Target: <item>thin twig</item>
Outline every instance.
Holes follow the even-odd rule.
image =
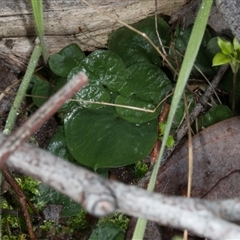
[[[162,50],[163,54],[167,56],[167,54],[162,42],[161,38],[158,31],[158,20],[157,22],[158,18],[157,9],[158,9],[158,5],[157,1],[159,0],[155,0],[155,26],[156,34],[158,38],[160,46]]]
[[[80,89],[85,86],[88,82],[87,76],[83,73],[79,73],[73,77],[65,86],[54,95],[43,105],[26,121],[23,125],[7,138],[5,142],[2,144],[0,152],[0,166],[1,168],[9,156],[13,153],[20,144],[28,138],[47,120],[64,104],[67,99],[68,99]]]
[[[1,95],[0,93],[0,101],[8,94],[11,94],[11,92],[9,93],[9,90],[14,87],[18,84],[19,84],[20,80],[17,80],[10,85],[3,91],[0,91]],[[16,93],[13,94],[16,95]]]
[[[190,197],[191,195],[192,176],[193,172],[193,147],[192,140],[191,125],[189,117],[189,114],[187,101],[186,94],[184,94],[184,99],[185,109],[186,119],[188,131],[188,180],[187,193],[187,197]]]
[[[15,179],[12,176],[7,167],[3,167],[2,170],[2,172],[5,178],[14,190],[17,196],[22,210],[23,216],[24,216],[29,235],[31,240],[35,240],[37,239],[35,236],[32,225],[32,221],[28,212],[27,207],[29,201],[27,201],[27,198],[20,187],[19,186]],[[34,206],[32,205],[29,206],[34,210],[34,211],[39,217],[39,215]]]
[[[189,117],[191,125],[193,123],[195,119],[199,116],[200,113],[204,111],[204,110],[207,105],[207,103],[210,98],[214,93],[220,81],[224,75],[228,67],[228,65],[222,65],[213,79],[210,86],[209,85],[205,92],[202,96],[200,100],[196,105],[191,113]],[[182,125],[177,133],[175,140],[176,145],[178,145],[186,134],[187,132],[187,122],[185,121]]]
[[[193,171],[193,145],[192,141],[191,126],[189,117],[188,104],[187,98],[185,92],[183,96],[184,98],[185,112],[187,125],[188,129],[188,178],[187,193],[187,197],[190,198],[191,196],[192,177]],[[184,230],[183,239],[186,240],[188,239],[188,232],[186,229]]]

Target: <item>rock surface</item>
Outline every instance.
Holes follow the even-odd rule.
[[[113,30],[121,26],[102,13],[86,5],[80,0],[44,0],[43,3],[45,30],[45,40],[50,54],[58,52],[62,48],[67,45],[74,42],[78,43],[83,50],[88,51],[92,51],[97,48],[102,48],[106,46],[108,34]],[[16,2],[15,0],[0,0],[0,30],[2,39],[0,42],[0,58],[13,59],[17,57],[26,65],[35,43],[36,36],[33,17],[31,8],[30,1],[20,0]],[[92,0],[91,3],[107,13],[127,23],[133,23],[154,14],[155,10],[155,2],[152,0],[141,1],[135,0],[126,0],[122,1],[114,0],[102,0],[100,1]],[[177,10],[185,4],[186,0],[163,0],[158,2],[158,13],[169,15]]]

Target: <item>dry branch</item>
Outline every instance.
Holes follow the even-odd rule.
[[[221,239],[240,238],[240,227],[221,219],[222,218],[233,220],[240,220],[239,208],[240,204],[239,199],[213,202],[204,200],[194,199],[188,199],[180,197],[170,197],[155,193],[151,193],[139,188],[104,179],[87,170],[83,169],[52,155],[45,151],[27,144],[23,144],[20,148],[9,157],[7,164],[24,174],[28,175],[40,180],[56,190],[68,196],[83,206],[89,213],[99,216],[103,216],[111,213],[117,211],[136,217],[143,217],[156,222],[176,228],[187,229],[196,234],[212,239]],[[0,134],[0,143],[6,138]]]
[[[0,166],[1,168],[11,153],[15,151],[18,146],[24,141],[26,140],[48,120],[61,106],[79,90],[85,86],[88,82],[88,79],[85,73],[81,72],[74,76],[73,76],[71,80],[61,88],[58,92],[48,99],[48,101],[39,108],[25,123],[6,139],[6,141],[2,143],[0,151]]]

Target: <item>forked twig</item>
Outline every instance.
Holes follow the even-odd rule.
[[[192,124],[197,117],[205,108],[210,97],[215,93],[215,89],[216,89],[219,83],[226,71],[228,67],[228,65],[222,65],[213,79],[211,83],[211,85],[209,85],[205,92],[202,96],[200,100],[196,105],[189,116],[190,123]],[[176,144],[178,144],[183,138],[186,134],[187,130],[187,122],[184,122],[177,133],[176,138]]]
[[[240,238],[240,227],[232,223],[227,222],[226,220],[235,221],[240,220],[240,203],[239,199],[226,200],[222,201],[210,201],[199,199],[190,199],[182,197],[176,197],[164,196],[163,194],[151,193],[137,187],[122,184],[115,181],[110,181],[99,176],[85,169],[63,160],[41,149],[32,146],[28,144],[22,144],[9,158],[7,164],[20,172],[38,179],[47,184],[56,190],[67,195],[80,204],[90,213],[99,216],[103,216],[114,212],[115,210],[136,217],[143,217],[161,224],[182,229],[188,228],[192,232],[207,238],[216,239],[223,239]],[[0,133],[0,144],[5,137]]]
[[[6,141],[2,145],[0,151],[0,166],[1,168],[9,156],[13,153],[20,144],[28,138],[47,120],[64,104],[67,99],[68,99],[88,83],[88,79],[85,74],[80,72],[76,75],[60,90],[54,95],[29,118],[23,125],[12,134],[6,138]]]

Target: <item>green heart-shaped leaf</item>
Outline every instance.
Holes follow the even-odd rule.
[[[124,96],[132,96],[155,105],[159,103],[165,97],[167,93],[172,87],[171,82],[163,71],[158,67],[152,64],[148,63],[138,63],[131,66],[127,69],[127,80],[123,87],[120,91],[120,94]]]
[[[119,116],[124,119],[130,122],[138,124],[141,123],[147,122],[158,117],[160,110],[153,112],[145,112],[143,111],[126,108],[120,107],[116,107],[116,110]],[[117,104],[127,106],[131,106],[136,107],[142,109],[154,110],[155,106],[154,105],[142,100],[132,97],[127,97],[119,95],[115,100],[115,104]]]
[[[116,110],[120,117],[130,122],[137,123],[143,123],[151,120],[157,117],[161,110],[161,105],[158,104],[166,97],[168,91],[172,89],[172,85],[170,81],[163,71],[156,66],[152,64],[148,63],[138,63],[131,66],[127,69],[127,78],[126,82],[123,87],[120,91],[120,95],[115,100],[115,104],[128,106],[151,110],[154,110],[155,112],[147,112],[131,109],[130,108],[116,107]],[[155,110],[156,106],[157,107],[156,112]]]
[[[145,38],[129,29],[125,27],[122,27],[113,32],[109,37],[108,45],[108,49],[117,53],[122,57],[126,66],[130,66],[135,63],[144,62],[149,62],[158,65],[162,64],[158,53],[153,47]],[[159,46],[159,39],[156,33],[155,22],[155,17],[150,17],[132,25],[135,28],[143,32],[153,41],[155,45]],[[161,35],[161,39],[164,46],[168,45],[170,41],[170,36],[168,33],[169,29],[169,25],[162,19],[158,17],[157,23],[158,27],[158,31]]]
[[[57,75],[57,76],[66,77],[68,76],[69,72],[81,62],[85,57],[85,55],[78,45],[74,43],[69,45],[64,48],[58,53],[51,56],[50,57],[48,62],[49,66],[53,73]]]
[[[64,122],[66,141],[69,149],[74,158],[80,163],[95,169],[102,168],[123,166],[131,164],[146,157],[151,151],[158,136],[158,121],[155,119],[149,122],[137,125],[124,120],[118,117],[113,107],[105,107],[97,110],[93,110],[81,108],[76,109],[66,117]]]
[[[104,88],[101,84],[95,83],[97,84],[90,84],[86,86],[80,91],[79,90],[75,96],[75,99],[79,100],[79,104],[80,104],[85,107],[91,109],[96,109],[101,107],[104,105],[96,104],[85,103],[80,100],[86,100],[94,102],[94,101],[101,102],[109,102],[111,97],[109,91]]]
[[[106,50],[97,50],[92,53],[82,61],[77,67],[72,70],[68,76],[69,81],[72,77],[72,76],[81,71],[86,73],[89,79],[90,84],[100,84],[106,87],[111,91],[115,91],[115,92],[119,91],[122,87],[124,83],[126,76],[125,64],[122,60],[116,53]]]

